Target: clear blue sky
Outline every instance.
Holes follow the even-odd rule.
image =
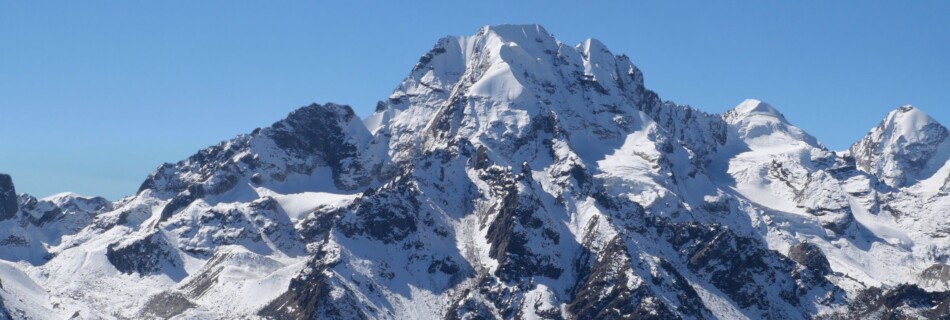
[[[564,42],[575,44],[591,36],[602,41],[614,52],[628,54],[645,73],[646,85],[667,99],[719,113],[750,97],[770,102],[790,119],[832,148],[844,149],[878,123],[888,111],[902,104],[912,103],[950,125],[950,1],[893,1],[705,1],[687,2],[645,1],[469,1],[382,1],[378,2],[214,1],[113,2],[97,1],[3,1],[0,10],[0,171],[12,174],[19,191],[43,196],[64,191],[115,198],[134,193],[145,176],[163,162],[176,162],[204,147],[276,121],[297,107],[313,102],[349,103],[363,117],[371,112],[377,100],[385,99],[416,62],[441,36],[474,34],[484,24],[539,23]]]

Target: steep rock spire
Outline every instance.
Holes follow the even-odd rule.
[[[6,220],[14,217],[18,210],[18,201],[16,191],[11,176],[4,174],[0,174],[0,220]]]

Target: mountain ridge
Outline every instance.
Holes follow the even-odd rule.
[[[720,116],[663,100],[643,85],[643,75],[625,55],[615,55],[593,38],[574,46],[563,44],[538,25],[484,26],[475,36],[441,38],[373,114],[360,120],[348,105],[311,104],[266,127],[204,149],[183,161],[162,165],[145,180],[136,195],[111,203],[71,195],[42,199],[19,195],[14,217],[0,220],[0,244],[8,254],[0,262],[0,278],[17,289],[0,293],[0,317],[159,318],[509,318],[580,319],[636,317],[662,319],[850,318],[849,313],[870,317],[938,317],[950,282],[943,274],[950,248],[939,240],[950,235],[941,208],[950,208],[939,174],[950,176],[950,169],[903,165],[942,161],[942,148],[919,149],[932,141],[945,141],[943,126],[913,108],[899,107],[846,154],[830,151],[767,103],[750,99]],[[0,203],[6,204],[14,184],[0,175]],[[904,149],[925,157],[905,159]]]

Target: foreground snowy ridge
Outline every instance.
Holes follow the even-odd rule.
[[[11,177],[0,174],[0,319],[207,319],[230,318],[301,319],[826,319],[942,318],[950,314],[950,218],[950,142],[947,129],[913,106],[900,106],[846,152],[830,151],[767,103],[750,99],[720,116],[663,100],[643,86],[643,75],[626,56],[616,55],[593,38],[574,46],[561,43],[539,25],[486,26],[473,36],[443,38],[420,59],[407,78],[365,119],[359,119],[347,105],[315,104],[298,109],[272,125],[209,147],[178,163],[162,165],[145,180],[136,195],[114,202],[66,193],[43,199],[17,194]]]

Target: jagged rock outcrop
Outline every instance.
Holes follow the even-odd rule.
[[[16,191],[11,176],[4,174],[0,174],[0,220],[5,220],[13,218],[18,211],[18,201]]]
[[[788,253],[788,257],[794,261],[802,265],[823,275],[829,275],[832,271],[829,262],[819,247],[811,243],[803,242],[792,247]]]
[[[950,265],[939,263],[931,266],[922,271],[919,276],[920,286],[931,290],[940,290],[944,291],[950,289]]]
[[[160,197],[173,199],[162,211],[162,222],[179,210],[199,199],[228,193],[238,195],[242,189],[247,192],[248,185],[273,187],[293,183],[294,177],[318,175],[321,168],[328,168],[330,175],[322,178],[332,183],[326,187],[353,190],[366,185],[371,178],[369,170],[357,157],[361,147],[369,137],[362,123],[349,106],[330,104],[323,105],[313,104],[294,111],[285,119],[270,126],[202,150],[187,159],[176,164],[165,164],[149,176],[141,186],[138,192],[148,191]]]
[[[119,271],[123,273],[137,273],[141,275],[146,275],[158,272],[168,272],[171,270],[183,268],[182,262],[177,250],[171,246],[166,237],[160,233],[156,232],[135,238],[129,239],[124,242],[111,244],[107,247],[106,256],[111,264]]]
[[[327,269],[333,267],[337,262],[330,252],[321,252],[308,262],[305,271],[292,280],[287,291],[266,305],[258,312],[259,316],[276,319],[308,319],[323,318],[346,319],[365,319],[370,317],[362,311],[359,301],[349,289],[337,289],[333,282],[332,273]]]
[[[97,214],[111,210],[113,203],[101,197],[85,197],[71,193],[63,193],[40,199],[28,194],[17,194],[10,175],[0,175],[0,208],[0,215],[4,216],[0,221],[0,255],[0,259],[16,262],[23,261],[38,263],[46,261],[53,256],[48,249],[54,246],[62,245],[64,238],[74,235],[92,224]]]
[[[845,312],[841,312],[821,317],[823,319],[946,319],[950,313],[950,292],[929,292],[909,283],[889,290],[885,290],[878,288],[871,288],[863,291],[856,296]]]
[[[96,214],[112,210],[113,203],[102,197],[85,197],[69,193],[64,193],[41,199],[25,194],[19,196],[18,200],[19,206],[24,218],[34,225],[42,227],[52,223],[58,223],[65,232],[74,233],[91,224]]]
[[[140,316],[147,318],[166,319],[170,319],[196,306],[180,293],[160,293],[160,294],[150,297],[142,311]]]
[[[182,162],[162,165],[143,182],[136,195],[115,202],[66,194],[42,199],[19,195],[0,178],[0,257],[28,267],[37,284],[16,289],[56,303],[52,317],[132,318],[403,319],[766,319],[940,317],[946,314],[945,271],[950,252],[950,195],[940,180],[950,172],[943,152],[947,130],[915,108],[901,107],[847,153],[832,152],[769,104],[751,98],[721,116],[667,101],[645,87],[642,73],[627,56],[615,54],[593,38],[576,45],[563,44],[539,25],[505,25],[484,27],[473,36],[441,38],[373,114],[361,121],[349,106],[311,103],[272,125],[201,150]]]

